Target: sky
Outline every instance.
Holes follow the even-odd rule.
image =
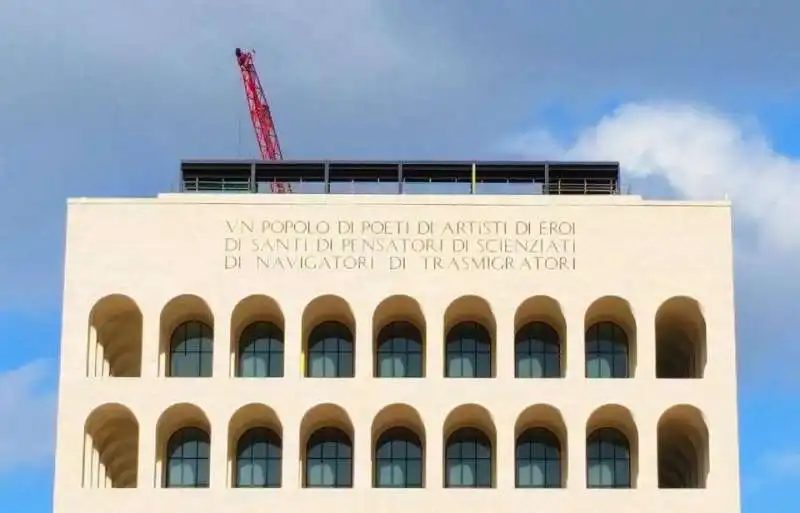
[[[65,198],[79,196],[151,196],[174,188],[181,158],[253,157],[257,152],[233,55],[234,47],[253,48],[287,158],[596,159],[621,161],[624,181],[637,193],[651,198],[731,199],[734,206],[735,270],[743,510],[747,513],[795,512],[800,496],[800,374],[793,365],[800,353],[794,322],[800,306],[800,138],[800,58],[799,3],[792,0],[674,0],[670,2],[563,0],[558,2],[425,0],[278,0],[140,0],[126,3],[97,0],[3,0],[0,4],[0,264],[0,503],[19,513],[50,512],[64,233]],[[12,421],[20,415],[35,421],[22,429]]]

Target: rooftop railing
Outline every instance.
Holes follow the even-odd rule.
[[[180,192],[229,193],[270,193],[274,182],[289,183],[294,193],[313,194],[554,194],[561,195],[606,195],[621,194],[618,163],[596,162],[467,162],[439,161],[415,162],[336,161],[183,161],[181,165]]]

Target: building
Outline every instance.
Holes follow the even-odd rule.
[[[732,261],[731,208],[728,202],[653,201],[621,192],[617,163],[367,162],[183,162],[180,191],[152,198],[70,199],[68,211],[55,494],[55,513],[227,513],[273,511],[490,513],[522,511],[611,512],[739,511],[738,449]],[[294,194],[262,194],[272,182],[291,179]],[[445,189],[452,194],[417,194]]]

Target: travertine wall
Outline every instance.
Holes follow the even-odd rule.
[[[458,511],[479,513],[520,511],[533,503],[543,511],[686,511],[739,512],[738,450],[730,205],[726,203],[649,202],[636,197],[165,195],[155,199],[74,199],[69,202],[55,492],[55,513],[242,512],[270,509],[285,511]],[[373,489],[373,443],[382,430],[397,423],[414,427],[424,442],[424,489]],[[312,430],[327,423],[344,426],[353,440],[353,488],[303,489],[303,448]],[[494,470],[492,489],[444,489],[442,454],[446,437],[457,426],[480,426],[492,438]],[[276,489],[234,489],[234,443],[244,427],[261,424],[272,427],[282,438],[282,484]],[[515,489],[515,437],[527,427],[543,424],[558,434],[562,448],[563,489]],[[422,330],[425,346],[425,378],[383,379],[374,377],[374,339],[382,324],[397,319],[411,320]],[[164,489],[165,442],[175,430],[188,424],[210,432],[210,487],[206,489]],[[334,319],[349,325],[355,337],[354,378],[304,378],[304,341],[315,324]],[[587,489],[586,436],[603,425],[619,428],[631,442],[632,490]],[[444,338],[448,329],[464,319],[483,323],[492,335],[493,377],[482,379],[444,378]],[[282,378],[235,378],[237,339],[246,323],[261,319],[276,322],[284,332],[285,362]],[[562,344],[562,378],[521,380],[514,375],[514,332],[530,320],[544,320],[557,328]],[[702,489],[659,489],[658,432],[666,424],[691,427],[703,468]],[[624,328],[630,342],[631,379],[589,379],[585,372],[584,336],[591,323],[609,320]],[[186,320],[200,320],[213,328],[213,377],[167,378],[169,341],[174,328]],[[657,322],[685,323],[680,329],[695,334],[699,379],[656,379]]]

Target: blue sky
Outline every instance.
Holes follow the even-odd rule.
[[[0,502],[21,513],[50,511],[53,407],[56,381],[65,198],[69,196],[150,196],[173,187],[180,158],[253,156],[256,151],[233,56],[235,46],[254,47],[286,155],[293,158],[607,158],[622,161],[625,180],[648,197],[732,198],[735,210],[737,314],[743,504],[745,513],[794,512],[800,499],[800,427],[800,377],[793,365],[800,353],[793,324],[800,307],[800,138],[800,60],[799,3],[793,1],[707,0],[652,2],[568,0],[547,3],[499,0],[463,3],[456,0],[387,2],[365,0],[260,2],[248,0],[140,0],[126,5],[98,0],[3,0],[0,9],[0,259]],[[35,419],[34,429],[18,429],[12,420],[19,414]]]

